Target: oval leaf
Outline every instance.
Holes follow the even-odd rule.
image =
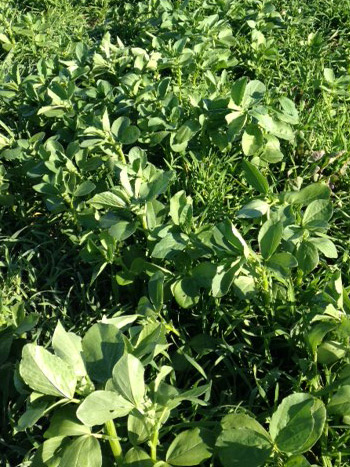
[[[82,436],[73,441],[70,445],[65,448],[64,453],[59,465],[61,467],[102,467],[102,456],[100,446],[98,441],[95,437],[91,436]]]
[[[22,358],[19,369],[21,376],[27,385],[37,392],[58,397],[71,399],[74,395],[77,380],[71,368],[60,358],[52,354],[42,347],[32,344],[26,344],[23,349],[22,354]]]
[[[247,182],[254,188],[258,191],[263,194],[267,194],[269,189],[268,183],[267,180],[254,165],[249,162],[244,160],[243,163],[243,168]]]
[[[280,221],[276,221],[272,219],[268,219],[262,226],[259,232],[258,237],[259,245],[261,253],[264,259],[269,259],[275,251],[279,245],[282,239],[283,229],[283,223]]]
[[[272,416],[270,424],[270,433],[278,448],[283,452],[290,454],[301,454],[309,450],[315,444],[322,434],[326,418],[326,410],[322,401],[308,394],[296,393],[285,398]]]
[[[114,365],[120,359],[124,352],[124,340],[118,328],[112,324],[100,323],[96,323],[87,332],[82,341],[83,353],[88,373],[92,380],[99,382],[105,382],[111,376]]]
[[[194,466],[199,464],[212,456],[211,451],[209,447],[203,439],[200,428],[196,428],[194,429],[185,431],[179,434],[170,445],[166,455],[166,461],[172,465],[177,466]]]
[[[56,355],[69,364],[72,369],[77,376],[86,376],[86,371],[84,362],[82,358],[82,349],[81,338],[73,333],[69,332],[66,332],[59,320],[53,336],[52,345],[54,349]]]
[[[139,359],[130,354],[125,354],[116,364],[113,369],[113,383],[117,391],[126,399],[136,406],[140,405],[143,400],[145,392],[144,373],[144,368]]]
[[[115,392],[100,390],[89,394],[78,408],[77,412],[77,416],[82,423],[88,426],[101,425],[112,419],[128,415],[133,408],[133,405]]]
[[[296,258],[298,262],[298,267],[306,274],[307,274],[317,267],[319,260],[319,256],[318,251],[315,245],[308,241],[304,241],[300,243],[296,252]]]

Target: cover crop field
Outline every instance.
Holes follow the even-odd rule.
[[[350,0],[321,0],[0,0],[0,454],[0,465],[6,467],[160,467],[183,466],[226,467],[350,467],[350,152]]]

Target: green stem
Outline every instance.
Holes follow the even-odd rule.
[[[298,270],[297,273],[296,281],[296,285],[300,287],[302,285],[303,279],[303,272],[300,270]]]
[[[181,70],[180,66],[178,66],[177,71],[177,78],[178,84],[177,82],[179,89],[179,99],[181,103],[182,101],[182,79]]]
[[[267,306],[271,301],[271,299],[269,287],[269,282],[267,274],[265,269],[263,266],[262,271],[262,280],[264,300],[264,301]]]
[[[126,159],[124,154],[120,145],[117,145],[117,153],[120,157],[122,162],[126,165]]]
[[[150,442],[150,456],[152,461],[155,462],[157,461],[157,449],[159,438],[159,430],[162,423],[167,410],[168,409],[164,408],[156,425],[154,431],[153,435]]]
[[[44,416],[46,414],[54,408],[60,405],[67,404],[72,402],[73,403],[80,403],[80,400],[76,399],[60,399],[60,400],[56,402],[47,408],[43,413]]]
[[[141,212],[139,216],[142,226],[145,231],[148,231],[148,227],[146,213],[146,206],[142,212]]]
[[[156,462],[157,460],[157,454],[158,436],[158,429],[155,429],[151,442],[150,448],[151,450],[150,455],[153,462]]]
[[[109,437],[109,443],[114,457],[117,465],[122,465],[123,457],[122,450],[113,420],[111,420],[105,423],[105,430]]]

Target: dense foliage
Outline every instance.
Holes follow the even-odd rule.
[[[194,466],[300,466],[349,466],[350,391],[349,184],[347,151],[350,77],[348,73],[350,6],[329,0],[322,2],[246,0],[151,0],[123,2],[116,0],[20,0],[0,1],[0,210],[1,214],[0,411],[0,462],[5,466],[112,466],[147,467]]]

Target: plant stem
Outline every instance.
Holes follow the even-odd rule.
[[[146,206],[142,211],[139,216],[142,226],[145,231],[148,231],[148,227],[146,213]]]
[[[159,430],[162,423],[167,410],[168,409],[164,408],[156,424],[150,443],[150,456],[152,461],[155,462],[157,461],[157,447],[159,439]]]
[[[109,437],[109,443],[114,457],[117,465],[122,465],[123,458],[122,451],[122,450],[113,420],[111,420],[105,423],[105,430]]]
[[[177,68],[177,82],[179,89],[179,99],[181,103],[182,101],[182,80],[181,69],[179,65]]]
[[[122,163],[126,165],[126,159],[122,149],[120,145],[117,145],[117,152],[121,159]]]
[[[267,274],[265,269],[263,266],[262,271],[262,279],[263,291],[264,301],[267,306],[271,301],[269,286],[269,282]]]

